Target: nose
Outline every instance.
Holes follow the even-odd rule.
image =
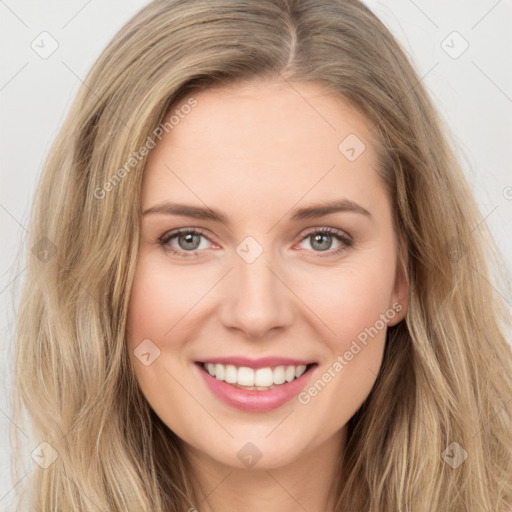
[[[294,316],[293,293],[286,282],[286,274],[278,264],[270,256],[270,251],[265,251],[253,262],[249,263],[235,253],[234,267],[229,274],[228,279],[224,280],[223,299],[219,309],[220,318],[224,326],[228,329],[237,329],[244,332],[246,338],[250,340],[263,339],[270,330],[287,327],[292,324]]]

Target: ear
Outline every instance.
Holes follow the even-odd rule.
[[[398,324],[405,316],[408,308],[409,298],[409,281],[407,269],[408,267],[408,254],[406,240],[401,240],[399,246],[395,270],[395,279],[393,292],[390,298],[389,308],[394,309],[398,314],[388,322],[388,326],[392,326]]]

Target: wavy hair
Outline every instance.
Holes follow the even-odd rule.
[[[17,314],[15,353],[15,412],[20,423],[23,407],[27,411],[34,438],[47,443],[59,456],[46,468],[36,467],[26,485],[32,511],[182,512],[195,505],[191,472],[177,436],[155,415],[139,389],[125,348],[126,317],[139,244],[141,182],[146,156],[140,151],[174,105],[204,89],[255,79],[321,83],[366,115],[379,142],[380,174],[393,210],[394,227],[407,248],[402,260],[411,290],[405,320],[388,329],[383,365],[371,393],[350,421],[347,445],[334,480],[337,491],[337,512],[430,512],[495,511],[512,508],[512,354],[506,338],[512,319],[490,283],[499,282],[499,257],[452,148],[451,137],[407,55],[382,22],[359,0],[154,0],[136,14],[113,38],[89,72],[49,153],[37,187],[26,244],[27,268]],[[447,462],[455,451],[468,457],[457,468]]]

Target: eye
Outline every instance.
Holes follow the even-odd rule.
[[[326,227],[327,228],[318,228],[307,233],[301,240],[301,242],[309,241],[311,246],[315,252],[325,252],[327,253],[320,256],[334,256],[339,254],[351,247],[353,244],[353,239],[343,232],[335,229]],[[334,239],[338,240],[339,247],[334,250],[330,250]]]
[[[165,234],[159,238],[159,244],[172,253],[184,258],[197,257],[201,255],[196,251],[208,248],[201,244],[201,238],[209,240],[201,229],[195,228],[181,228]],[[176,240],[176,244],[170,243]]]

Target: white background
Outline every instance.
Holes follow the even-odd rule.
[[[0,0],[2,63],[0,70],[1,154],[0,198],[1,259],[0,292],[1,331],[0,384],[0,510],[6,510],[13,496],[9,467],[10,451],[9,433],[11,404],[8,394],[13,363],[13,294],[22,282],[25,266],[18,246],[25,231],[34,190],[49,148],[84,77],[98,55],[118,30],[138,9],[147,4],[147,0],[44,0]],[[512,2],[508,0],[366,0],[367,4],[387,25],[403,45],[453,134],[458,155],[478,201],[483,219],[494,235],[505,260],[509,276],[512,263],[512,71]],[[30,46],[44,30],[58,42],[58,49],[47,59],[42,59]],[[450,35],[455,30],[470,46],[457,58],[452,58],[441,45],[454,54],[466,43],[458,36]],[[27,431],[26,443],[35,448],[41,440],[31,439]],[[512,306],[510,293],[503,298]]]

